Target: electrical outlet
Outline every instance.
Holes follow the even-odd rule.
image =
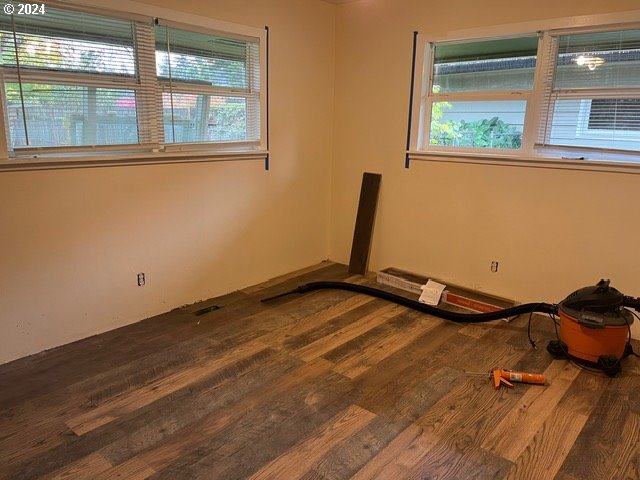
[[[496,273],[498,272],[498,268],[499,262],[497,261],[493,261],[491,262],[491,266],[490,268],[491,272]]]
[[[138,273],[137,276],[137,285],[140,286],[144,286],[145,284],[145,273]]]

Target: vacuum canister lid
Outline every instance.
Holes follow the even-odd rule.
[[[615,326],[630,325],[633,321],[633,315],[623,307],[624,295],[616,289],[609,285],[609,280],[600,280],[596,285],[579,289],[567,296],[559,305],[559,311],[572,318],[582,325],[594,328],[603,328],[607,326]]]

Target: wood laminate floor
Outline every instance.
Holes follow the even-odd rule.
[[[0,366],[0,477],[10,479],[44,478],[53,479],[285,479],[328,480],[339,479],[640,479],[640,368],[636,357],[624,359],[622,374],[613,379],[595,375],[562,360],[553,360],[543,347],[554,335],[550,319],[536,318],[532,330],[541,347],[533,351],[526,338],[526,318],[467,326],[448,322],[380,300],[342,291],[319,291],[264,304],[259,300],[311,280],[347,279],[345,266],[325,263],[296,274],[158,316],[139,323]],[[496,391],[487,379],[464,375],[467,370],[484,371],[494,367],[546,372],[549,386],[521,386]],[[349,281],[369,282],[358,275]]]

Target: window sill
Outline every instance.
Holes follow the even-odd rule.
[[[246,151],[232,152],[228,151],[222,152],[187,152],[183,151],[167,152],[139,153],[134,154],[79,156],[70,155],[64,156],[59,155],[55,156],[19,157],[6,160],[0,160],[0,172],[13,171],[39,170],[120,166],[131,166],[165,164],[255,160],[265,160],[268,155],[267,151],[250,150]]]
[[[447,152],[408,151],[409,160],[432,162],[438,162],[472,164],[554,169],[608,172],[636,174],[640,174],[640,163],[618,162],[610,162],[594,160],[562,158],[545,158],[526,156],[526,155],[515,157],[511,155],[502,155],[495,153],[488,154],[464,152],[460,153]]]

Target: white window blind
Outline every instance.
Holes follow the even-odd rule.
[[[549,44],[551,61],[545,72],[544,109],[540,121],[538,148],[543,152],[554,148],[576,152],[572,155],[581,155],[585,152],[610,151],[624,153],[640,151],[640,30],[617,31],[562,35],[553,38]]]
[[[230,37],[180,29],[160,21],[155,28],[156,56],[156,72],[162,91],[163,133],[166,144],[212,142],[223,144],[242,144],[250,146],[258,146],[260,142],[260,53],[258,39],[236,36]]]
[[[144,102],[143,88],[137,65],[136,22],[115,18],[47,7],[46,15],[1,15],[0,20],[0,63],[3,73],[4,103],[8,134],[9,149],[15,151],[31,147],[62,147],[139,145],[148,139],[142,134],[151,127],[142,121],[149,120],[149,115],[140,115]]]

